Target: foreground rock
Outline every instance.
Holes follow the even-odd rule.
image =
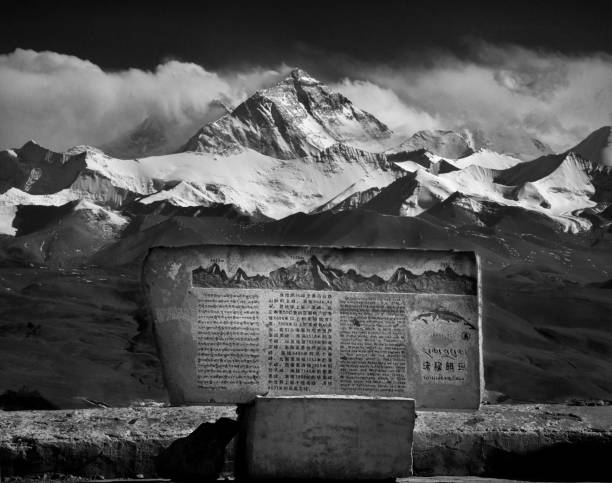
[[[608,458],[612,451],[612,406],[593,407],[554,405],[486,405],[479,411],[419,411],[414,434],[413,460],[415,476],[439,475],[495,477],[499,478],[559,481],[609,481],[612,476]],[[236,418],[235,407],[219,407],[134,408],[64,411],[12,412],[0,413],[0,462],[3,478],[13,475],[32,476],[55,473],[110,478],[143,476],[156,477],[155,458],[176,439],[187,436],[202,423],[224,417]],[[227,457],[230,468],[233,455],[230,445]]]

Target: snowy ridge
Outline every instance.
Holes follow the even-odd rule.
[[[486,149],[481,149],[461,159],[453,160],[453,164],[459,168],[463,169],[471,165],[480,166],[485,168],[500,169],[506,169],[523,162],[521,159],[511,156],[499,153]]]
[[[582,211],[595,208],[599,212],[610,203],[594,201],[599,187],[599,193],[609,192],[612,184],[612,169],[584,159],[573,153],[566,155],[547,157],[527,163],[521,163],[505,169],[493,169],[473,164],[458,170],[437,174],[420,166],[411,173],[395,181],[370,199],[366,199],[365,192],[362,206],[366,209],[399,216],[418,216],[435,207],[445,200],[461,195],[463,208],[478,212],[486,204],[488,211],[493,206],[524,209],[545,216],[554,222],[561,230],[575,233],[590,229],[592,225],[590,220],[581,216]],[[505,161],[507,157],[483,151],[489,161],[493,157]],[[337,209],[337,204],[329,203],[324,207],[333,211]],[[353,208],[358,202],[359,197],[354,195],[351,200]],[[607,199],[610,194],[601,194],[601,198]]]
[[[78,159],[80,163],[76,169],[70,164],[31,167],[39,176],[26,178],[23,174],[20,192],[24,193],[25,186],[34,193],[48,194],[52,198],[29,198],[22,204],[59,205],[77,199],[86,199],[117,210],[132,198],[143,204],[166,201],[176,206],[209,206],[217,204],[231,204],[247,213],[260,213],[272,218],[280,218],[299,211],[308,212],[342,192],[346,197],[354,192],[385,186],[396,178],[397,173],[389,169],[385,156],[370,153],[351,147],[335,143],[315,156],[290,161],[273,158],[249,149],[224,156],[208,153],[183,153],[132,160],[121,160],[109,157],[97,149],[85,146],[76,147],[63,155],[66,160]],[[17,198],[25,196],[12,193],[4,201],[4,211],[8,221],[15,214],[5,206],[20,204]],[[49,152],[36,145],[36,149]],[[41,181],[46,183],[38,189]]]
[[[149,194],[155,191],[154,184],[152,180],[144,175],[138,160],[125,160],[113,158],[107,155],[98,149],[87,146],[77,146],[69,151],[84,152],[86,155],[86,166],[88,170],[101,176],[110,181],[113,186],[133,193],[144,194]]]
[[[150,204],[164,201],[178,207],[209,206],[214,203],[218,203],[225,200],[215,199],[212,193],[201,189],[196,185],[185,181],[181,181],[174,186],[166,189],[161,190],[155,193],[139,199],[138,202],[144,204]]]
[[[271,218],[281,218],[300,211],[307,212],[341,193],[348,195],[356,191],[385,186],[395,179],[396,173],[380,167],[381,158],[367,156],[357,157],[348,161],[342,157],[335,157],[329,153],[321,158],[288,161],[276,159],[248,149],[242,152],[221,157],[210,153],[185,153],[141,159],[140,164],[143,173],[150,178],[165,180],[189,180],[189,184],[182,183],[139,201],[145,203],[154,201],[167,200],[178,206],[193,206],[193,202],[232,204],[249,213],[259,212]]]

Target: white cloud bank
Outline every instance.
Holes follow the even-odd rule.
[[[520,131],[544,141],[557,150],[567,149],[596,128],[612,123],[612,57],[602,54],[586,56],[571,56],[528,50],[514,46],[498,47],[483,44],[476,46],[471,60],[463,60],[447,55],[439,55],[427,65],[379,66],[347,62],[344,69],[346,78],[334,85],[356,104],[376,116],[400,134],[408,135],[420,129],[453,128],[467,125],[500,132]],[[32,138],[53,149],[62,150],[77,144],[101,145],[128,131],[148,116],[158,116],[179,125],[197,125],[208,121],[212,101],[220,100],[235,105],[257,89],[272,84],[289,69],[285,66],[252,68],[244,71],[211,72],[196,64],[170,60],[161,64],[152,72],[136,69],[108,72],[88,61],[64,54],[19,49],[0,58],[0,148],[15,147]]]
[[[347,65],[347,78],[337,86],[348,93],[355,103],[387,122],[392,129],[403,131],[409,134],[414,130],[432,127],[455,128],[467,125],[504,133],[510,138],[518,132],[522,131],[547,143],[557,151],[571,147],[595,129],[612,123],[612,56],[601,54],[577,57],[529,50],[514,46],[498,47],[481,44],[475,47],[473,60],[468,61],[449,56],[440,56],[433,64],[426,67],[406,66],[402,67]],[[401,99],[401,105],[396,104],[396,99]]]
[[[231,105],[240,101],[250,92],[277,80],[281,72],[271,69],[252,69],[246,72],[216,73],[207,71],[199,65],[171,60],[159,65],[154,71],[132,69],[116,72],[106,72],[91,62],[63,54],[18,49],[12,53],[0,56],[0,148],[15,147],[30,139],[57,150],[63,150],[78,144],[98,145],[110,141],[134,127],[148,116],[157,116],[178,124],[197,124],[198,120],[204,121],[213,101],[222,101]]]

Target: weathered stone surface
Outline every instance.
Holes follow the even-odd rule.
[[[248,479],[278,479],[287,478],[302,479],[354,480],[395,478],[412,475],[412,443],[415,418],[414,400],[405,398],[381,398],[330,396],[312,396],[296,397],[286,396],[282,397],[258,397],[250,404],[242,406],[239,417],[241,429],[238,457],[238,476]]]
[[[158,456],[156,463],[157,472],[160,476],[172,479],[177,482],[196,482],[205,479],[216,479],[222,471],[225,459],[226,447],[238,432],[238,423],[234,420],[227,418],[222,418],[213,423],[207,422],[202,424],[192,433],[187,437],[176,440]]]
[[[452,412],[424,411],[419,413],[415,431],[414,454],[414,472],[420,475],[476,475],[523,480],[566,481],[611,481],[612,469],[609,464],[609,458],[612,453],[612,406],[596,407],[584,407],[553,405],[530,405],[496,406],[485,406],[479,411],[458,411]]]
[[[17,475],[68,474],[90,477],[134,477],[141,474],[147,477],[156,475],[155,458],[176,439],[189,435],[197,426],[207,421],[215,421],[221,417],[236,417],[235,407],[211,407],[163,408],[148,407],[144,408],[125,408],[78,410],[0,412],[0,466],[3,476]]]
[[[478,411],[418,411],[414,433],[413,466],[415,475],[465,475],[520,479],[538,479],[518,476],[532,474],[549,481],[560,480],[602,481],[610,480],[609,456],[612,452],[612,406],[518,405],[485,405]],[[123,408],[59,411],[0,412],[0,465],[3,477],[17,474],[31,476],[58,473],[94,477],[102,474],[105,478],[134,477],[139,474],[149,477],[156,476],[154,458],[175,440],[186,436],[205,421],[214,421],[221,417],[236,417],[235,407],[192,406],[171,408]],[[228,449],[230,471],[233,457],[231,443]]]
[[[143,267],[143,283],[155,328],[166,385],[173,404],[244,403],[259,395],[335,394],[402,397],[414,397],[419,408],[478,408],[483,381],[477,258],[473,253],[406,250],[318,247],[202,246],[185,248],[153,248]]]

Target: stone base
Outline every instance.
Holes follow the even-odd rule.
[[[360,480],[387,479],[412,475],[412,447],[415,418],[415,403],[413,399],[403,398],[376,398],[349,396],[285,396],[281,397],[258,397],[252,403],[242,406],[239,412],[240,432],[236,471],[237,477],[249,479],[320,479],[339,480],[356,479]]]

